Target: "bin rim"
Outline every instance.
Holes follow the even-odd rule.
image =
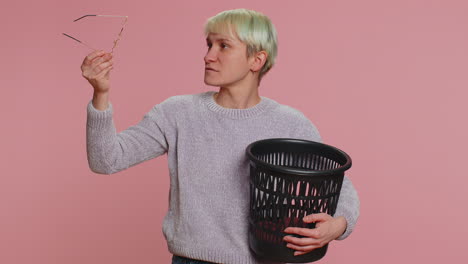
[[[343,173],[351,167],[352,163],[351,157],[346,153],[340,149],[330,145],[324,143],[308,140],[293,138],[269,138],[252,142],[248,145],[246,149],[246,153],[249,159],[254,162],[263,166],[275,172],[279,172],[289,174],[293,174],[305,176],[318,175],[333,175]],[[252,148],[263,143],[272,141],[273,142],[286,142],[303,143],[315,145],[320,145],[336,152],[341,155],[346,159],[346,163],[338,168],[334,169],[326,170],[313,170],[287,167],[275,165],[266,162],[259,159],[252,154]]]

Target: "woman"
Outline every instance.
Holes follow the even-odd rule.
[[[316,127],[299,111],[258,94],[258,88],[262,78],[274,64],[277,51],[277,40],[276,31],[269,18],[259,12],[243,9],[223,11],[209,19],[205,25],[205,32],[208,50],[204,58],[205,68],[204,80],[207,85],[219,87],[219,92],[210,91],[193,94],[173,96],[154,106],[139,123],[117,134],[113,121],[113,107],[108,100],[109,90],[109,75],[113,63],[111,54],[100,51],[89,54],[84,60],[82,66],[83,76],[90,82],[94,89],[93,99],[88,103],[87,136],[87,153],[90,169],[96,173],[111,174],[167,153],[171,181],[169,209],[163,224],[163,231],[170,252],[174,255],[172,263],[267,263],[259,260],[249,251],[247,222],[249,205],[248,162],[245,153],[247,145],[260,139],[286,137],[322,142]],[[359,198],[349,178],[345,176],[336,212],[334,217],[324,213],[304,217],[305,222],[316,222],[316,229],[288,228],[284,232],[306,236],[302,238],[285,236],[285,246],[295,249],[297,255],[305,254],[336,239],[341,240],[350,235],[359,215]]]

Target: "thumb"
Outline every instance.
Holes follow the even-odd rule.
[[[316,213],[318,214],[314,214],[308,215],[303,218],[303,222],[308,223],[312,223],[326,221],[328,215],[324,213]]]

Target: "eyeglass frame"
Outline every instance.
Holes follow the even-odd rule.
[[[111,52],[112,54],[115,47],[116,47],[117,43],[120,39],[122,32],[128,19],[128,16],[124,16],[108,15],[85,15],[81,17],[74,20],[72,21],[75,22],[82,19],[86,17],[92,16],[109,17],[125,17],[125,20],[120,32],[119,31],[118,38],[114,41],[114,45],[112,48]],[[79,40],[76,38],[69,35],[65,33],[61,33],[64,35],[96,51],[97,49],[94,48],[84,42]]]

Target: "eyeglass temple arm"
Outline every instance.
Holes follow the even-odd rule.
[[[81,41],[65,33],[63,33],[64,35],[75,40],[76,41],[82,43]]]
[[[65,33],[61,33],[64,35],[84,45],[90,48],[95,51],[97,50],[97,49],[91,46],[86,43],[79,40]]]
[[[129,16],[124,16],[108,15],[85,15],[79,18],[74,20],[73,22],[75,22],[86,17],[91,16],[95,16],[110,17],[126,17],[126,18]]]
[[[75,22],[86,17],[91,16],[98,16],[96,15],[85,15],[77,19],[73,20],[73,22]]]

